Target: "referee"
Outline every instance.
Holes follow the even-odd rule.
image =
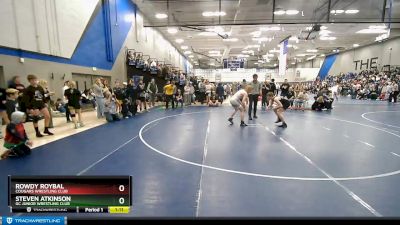
[[[253,116],[256,120],[257,116],[256,114],[257,110],[257,107],[258,99],[261,94],[262,90],[262,84],[256,79],[258,79],[258,75],[256,74],[253,75],[253,80],[249,85],[253,86],[252,87],[252,91],[249,94],[249,112],[248,110],[249,116],[249,120],[252,120],[251,113],[252,113],[253,105],[254,103],[254,109]]]

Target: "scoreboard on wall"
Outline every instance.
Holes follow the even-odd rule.
[[[224,68],[225,69],[230,69],[232,71],[237,71],[237,69],[244,68],[244,59],[225,59],[223,60]]]
[[[50,176],[9,176],[9,194],[8,205],[12,213],[129,213],[132,202],[132,180],[130,176]]]

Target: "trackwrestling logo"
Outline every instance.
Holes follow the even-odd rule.
[[[64,225],[66,219],[63,217],[7,217],[3,217],[3,224],[22,224],[26,225],[41,224]]]

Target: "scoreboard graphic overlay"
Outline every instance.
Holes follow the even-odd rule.
[[[9,176],[9,198],[8,202],[11,212],[16,213],[41,213],[60,212],[64,213],[68,212],[75,213],[128,213],[132,204],[132,197],[131,176],[50,176]]]

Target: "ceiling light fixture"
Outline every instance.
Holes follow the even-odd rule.
[[[267,38],[263,37],[265,38],[252,38],[253,41],[264,42],[271,42],[272,40],[272,38]]]
[[[240,39],[236,38],[226,38],[228,39],[223,39],[224,42],[236,42]]]
[[[217,26],[213,28],[209,28],[205,30],[209,32],[224,33],[224,29],[222,27],[218,26]]]
[[[319,36],[320,35],[324,36],[325,34],[325,36],[331,34],[332,32],[328,30],[322,30],[319,32]]]
[[[188,49],[188,46],[181,46],[181,49],[184,50]]]
[[[269,30],[272,31],[280,31],[281,29],[281,27],[277,26],[272,26],[274,27],[270,27]]]
[[[284,15],[286,12],[283,10],[277,10],[279,11],[275,11],[274,14],[277,15]]]
[[[261,46],[259,45],[249,45],[245,47],[245,49],[254,48],[258,48]]]
[[[356,33],[361,34],[380,34],[385,33],[388,31],[384,29],[374,29],[368,28],[370,29],[363,29],[356,32]]]
[[[331,10],[331,14],[341,14],[345,12],[344,10]]]
[[[158,19],[164,19],[168,17],[168,15],[164,13],[158,13],[154,16]]]
[[[243,50],[242,53],[246,54],[250,54],[254,55],[254,51],[252,50]]]
[[[176,28],[168,28],[168,33],[173,34],[177,33],[178,31],[178,29]]]
[[[199,33],[199,36],[216,36],[219,34],[212,32],[203,32]]]
[[[275,26],[271,27],[262,27],[261,26],[260,31],[280,31],[281,29],[282,28],[278,26]]]
[[[388,38],[389,36],[389,34],[385,33],[387,34],[383,34],[377,37],[376,37],[375,41],[380,42]]]
[[[201,14],[205,17],[210,17],[225,16],[226,14],[226,13],[222,11],[221,12],[217,11],[214,12],[208,11],[204,12]]]
[[[387,28],[386,25],[373,25],[368,27],[370,28],[368,29],[386,29]]]
[[[353,44],[354,49],[355,48],[361,46],[358,44]]]
[[[195,57],[192,55],[187,56],[190,58],[191,58]]]
[[[237,57],[242,58],[247,58],[251,56],[247,55],[240,54],[238,55],[237,56]]]
[[[307,61],[311,60],[317,57],[315,56],[317,55],[314,55],[312,56],[308,58],[307,57]]]
[[[184,42],[184,40],[182,39],[176,39],[175,42],[180,44]]]
[[[321,36],[320,39],[321,40],[325,40],[323,41],[330,40],[328,41],[335,40],[336,40],[336,37],[325,36]]]
[[[184,54],[191,54],[193,52],[189,51],[185,51]]]
[[[345,13],[348,14],[356,14],[360,11],[355,9],[349,9],[351,10],[346,10]]]
[[[212,50],[208,52],[211,54],[220,54],[220,51]]]
[[[287,10],[286,13],[288,15],[296,15],[300,12],[297,10]]]
[[[260,37],[261,35],[261,31],[256,31],[249,33],[254,37]]]
[[[280,50],[278,50],[274,48],[274,49],[268,51],[271,53],[280,53]]]

